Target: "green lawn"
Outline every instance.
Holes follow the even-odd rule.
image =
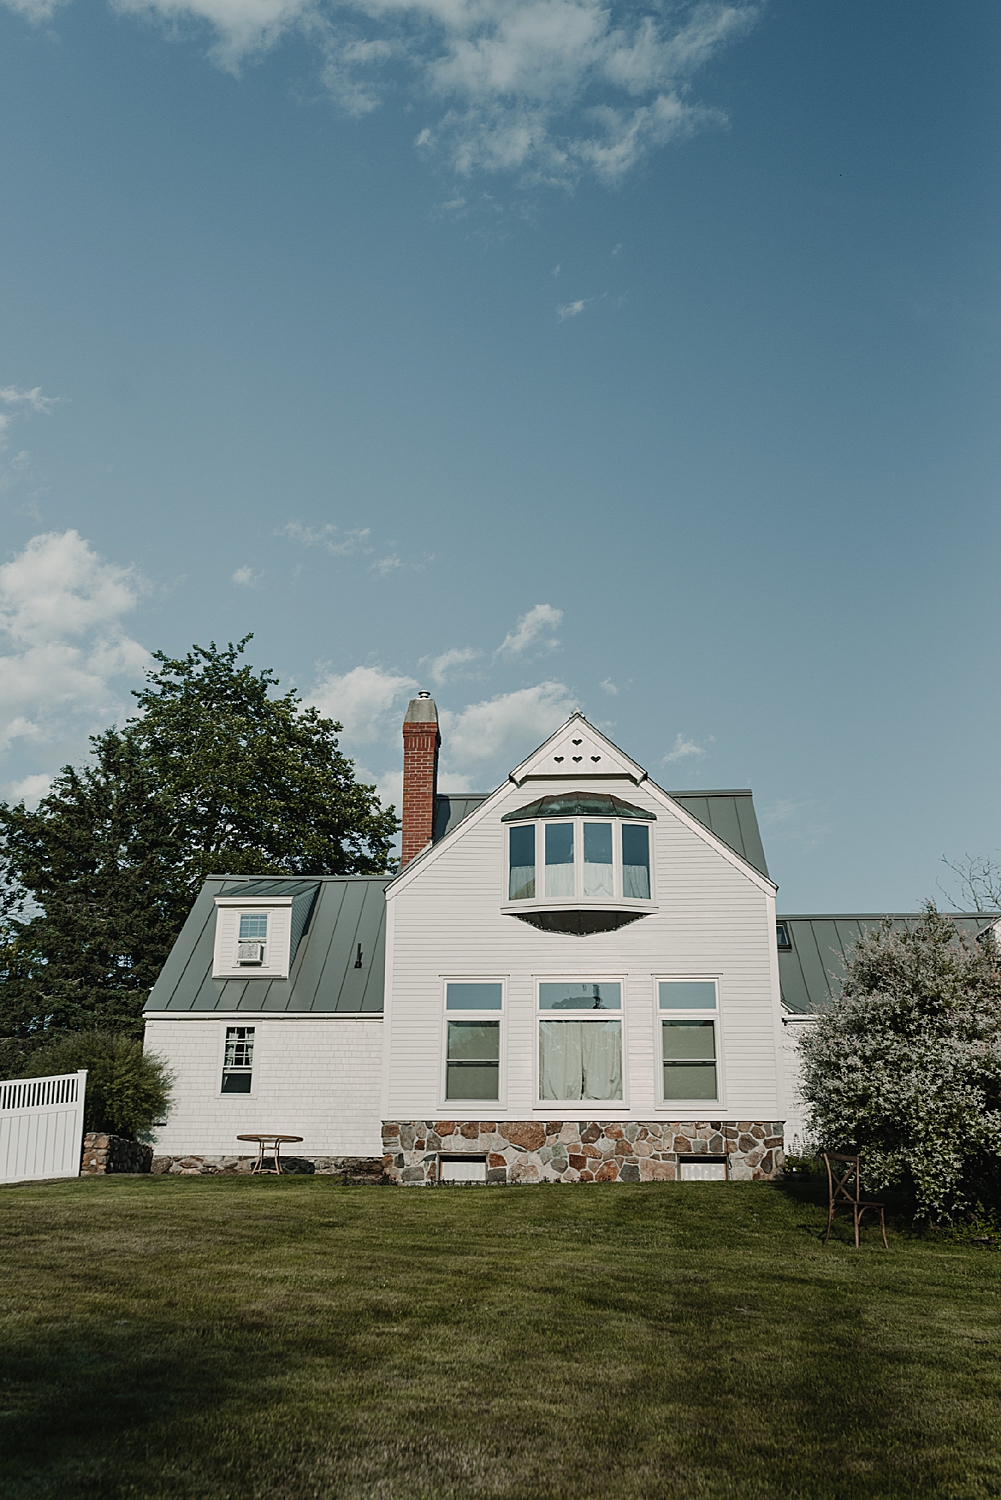
[[[1001,1253],[896,1233],[886,1254],[871,1231],[859,1255],[846,1242],[821,1248],[822,1208],[769,1185],[711,1184],[416,1190],[344,1187],[322,1178],[138,1178],[97,1179],[0,1189],[4,1338],[0,1403],[0,1494],[7,1500],[48,1497],[269,1497],[273,1500],[467,1500],[655,1500],[659,1497],[1001,1496]]]

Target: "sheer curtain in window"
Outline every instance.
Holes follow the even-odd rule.
[[[621,1022],[561,1021],[540,1021],[540,1096],[544,1099],[620,1099],[622,1095],[621,1043]]]

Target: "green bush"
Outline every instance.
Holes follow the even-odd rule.
[[[68,1035],[32,1053],[27,1060],[23,1076],[34,1077],[75,1072],[86,1068],[88,1072],[85,1100],[84,1129],[88,1132],[106,1132],[137,1141],[148,1138],[154,1122],[163,1118],[169,1108],[172,1079],[161,1058],[143,1052],[141,1041],[120,1033],[94,1030]]]

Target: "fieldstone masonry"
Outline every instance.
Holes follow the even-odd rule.
[[[425,1120],[383,1123],[384,1169],[391,1182],[407,1185],[429,1185],[437,1182],[440,1155],[485,1155],[487,1183],[674,1181],[678,1176],[678,1156],[726,1156],[729,1178],[748,1181],[771,1180],[780,1174],[783,1161],[783,1121],[717,1121],[695,1122],[639,1121],[483,1121]]]
[[[288,1175],[335,1175],[345,1182],[364,1184],[378,1184],[385,1181],[383,1159],[379,1157],[281,1157],[282,1173]],[[179,1156],[162,1155],[153,1158],[152,1169],[153,1174],[188,1175],[219,1175],[250,1174],[257,1156],[219,1156],[190,1154]]]
[[[89,1132],[84,1135],[80,1175],[131,1174],[150,1172],[153,1158],[153,1151],[151,1146],[110,1134]]]

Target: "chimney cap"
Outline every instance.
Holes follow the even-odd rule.
[[[432,723],[437,724],[438,718],[436,705],[429,692],[421,691],[418,696],[410,701],[403,723]]]

